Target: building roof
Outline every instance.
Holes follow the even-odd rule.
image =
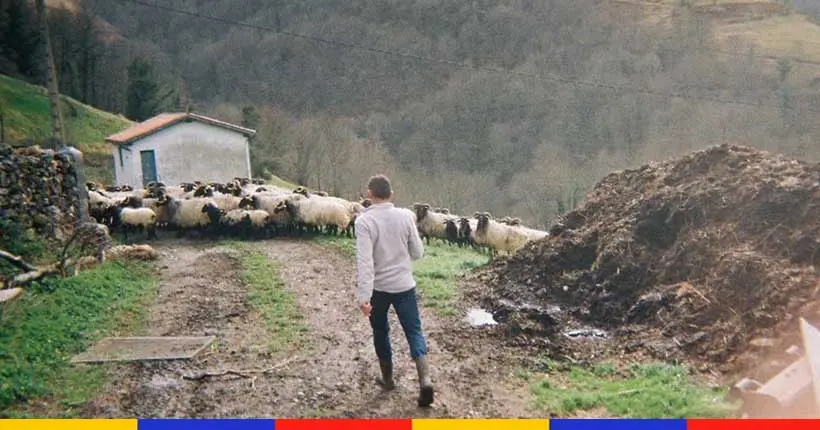
[[[136,124],[124,130],[112,135],[106,137],[105,141],[118,145],[123,145],[128,144],[176,124],[185,121],[195,121],[220,127],[240,133],[252,137],[257,131],[197,114],[181,112],[183,113],[163,113],[147,120]]]

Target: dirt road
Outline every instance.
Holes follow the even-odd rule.
[[[307,347],[274,355],[264,348],[269,340],[264,321],[248,300],[248,291],[237,275],[240,263],[238,251],[209,244],[170,240],[156,246],[161,254],[161,275],[159,291],[148,318],[146,335],[217,335],[215,346],[188,361],[132,363],[116,366],[107,389],[86,407],[82,415],[117,417],[519,417],[533,416],[526,406],[526,388],[520,381],[509,383],[512,370],[503,364],[508,362],[497,347],[478,338],[465,337],[457,319],[440,318],[423,308],[423,321],[428,338],[433,379],[438,394],[433,408],[425,409],[416,407],[417,379],[406,343],[395,315],[391,311],[391,333],[395,354],[395,375],[398,389],[384,394],[374,382],[379,373],[367,320],[355,309],[352,292],[356,272],[352,258],[313,242],[276,240],[249,244],[280,264],[280,274],[287,289],[294,293],[305,319]],[[245,369],[264,369],[280,364],[277,370],[247,378],[231,375],[195,380],[183,379],[183,375]]]

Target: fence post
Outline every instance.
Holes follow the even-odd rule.
[[[83,166],[83,155],[77,148],[70,146],[63,146],[57,153],[69,156],[71,168],[68,173],[73,173],[75,181],[75,191],[77,195],[77,213],[78,215],[77,226],[89,221],[88,207],[87,202],[88,196]]]

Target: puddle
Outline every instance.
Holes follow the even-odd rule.
[[[564,332],[564,335],[571,338],[606,338],[609,336],[608,333],[602,330],[591,328],[585,328],[581,329],[571,330]]]
[[[496,325],[498,324],[494,319],[492,314],[482,309],[476,308],[470,310],[467,315],[464,319],[467,323],[474,327],[492,325]]]

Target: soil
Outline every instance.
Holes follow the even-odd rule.
[[[764,381],[795,359],[784,352],[791,345],[801,345],[798,323],[801,316],[816,325],[820,320],[820,279],[814,267],[820,262],[820,165],[806,163],[741,146],[720,145],[673,160],[609,174],[591,191],[583,205],[568,213],[553,226],[550,237],[529,244],[510,258],[503,258],[474,272],[468,294],[495,313],[496,319],[509,325],[514,343],[534,346],[555,357],[576,360],[616,357],[622,360],[653,358],[668,361],[687,361],[702,372],[719,376],[722,382],[735,382],[738,377],[749,376]]]
[[[152,307],[144,336],[217,336],[213,346],[190,360],[133,362],[113,366],[110,385],[83,409],[82,416],[117,417],[531,417],[537,415],[527,407],[526,384],[510,375],[518,360],[514,352],[494,345],[492,329],[480,330],[469,328],[455,318],[441,318],[426,308],[421,311],[429,346],[432,378],[436,388],[436,400],[432,408],[420,408],[415,404],[418,393],[417,375],[395,314],[390,312],[397,390],[385,394],[374,382],[379,373],[369,325],[353,303],[354,265],[352,258],[313,242],[290,240],[257,241],[250,244],[278,263],[286,288],[295,294],[307,327],[305,346],[281,353],[270,353],[265,346],[270,339],[264,322],[248,300],[248,291],[236,274],[239,267],[238,251],[185,240],[173,240],[154,245],[160,254],[161,278],[157,297]],[[231,374],[194,380],[184,378],[207,372],[266,369],[276,367],[275,371],[240,376]]]

